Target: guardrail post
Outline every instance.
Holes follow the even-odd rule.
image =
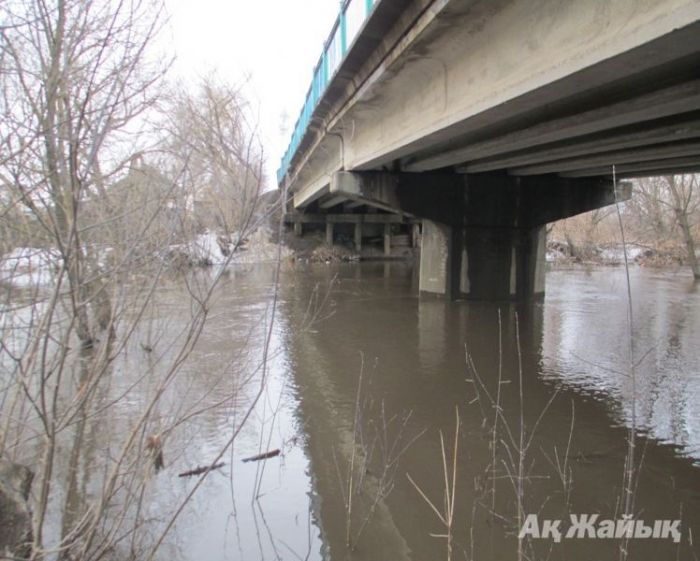
[[[322,91],[324,91],[328,83],[329,76],[328,63],[328,57],[327,52],[325,49],[322,55],[323,80],[323,84]]]
[[[343,58],[346,54],[347,48],[347,35],[346,18],[344,8],[341,11],[339,18],[339,22],[341,34],[341,52]]]

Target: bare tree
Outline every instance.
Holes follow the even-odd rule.
[[[671,196],[673,211],[677,225],[681,232],[687,254],[687,258],[695,279],[700,281],[700,267],[696,252],[696,245],[693,233],[700,207],[700,192],[697,175],[683,175],[679,176],[664,176]]]
[[[608,223],[613,211],[609,207],[604,207],[563,220],[559,221],[553,225],[548,233],[563,236],[572,258],[587,259],[593,257],[596,247],[603,240],[610,235]]]
[[[689,265],[695,278],[699,278],[700,266],[696,252],[700,213],[700,191],[698,175],[686,174],[643,178],[633,181],[633,197],[621,209],[621,216],[624,226],[630,237],[630,244],[651,250],[644,258],[650,258],[658,263],[675,262],[684,262]],[[573,257],[592,257],[594,246],[611,244],[617,237],[614,207],[607,207],[555,223],[547,232],[565,239]]]
[[[256,122],[250,122],[248,105],[239,88],[233,87],[210,76],[202,80],[190,90],[180,84],[167,100],[165,113],[169,116],[167,125],[168,135],[165,148],[175,162],[174,169],[185,169],[191,191],[189,195],[194,210],[202,226],[217,229],[223,235],[228,235],[249,216],[255,211],[263,183],[263,151],[257,139]]]
[[[681,246],[695,278],[700,279],[700,266],[697,259],[695,238],[697,231],[700,212],[700,189],[697,175],[687,174],[655,177],[641,179],[635,182],[633,199],[626,205],[627,221],[633,234],[639,239],[650,243],[656,248],[672,245]]]
[[[188,171],[191,160],[213,177],[234,181],[242,190],[229,189],[233,211],[225,216],[227,229],[244,234],[253,221],[254,199],[262,184],[262,155],[252,127],[242,128],[242,97],[212,106],[187,146],[176,158],[169,157],[167,171],[145,163],[161,140],[147,125],[169,65],[151,51],[163,20],[160,0],[8,0],[0,6],[0,176],[3,229],[11,214],[42,234],[52,282],[25,292],[3,291],[0,306],[0,456],[31,464],[35,472],[31,558],[90,559],[112,557],[118,547],[124,558],[151,559],[205,475],[155,521],[147,516],[145,505],[154,468],[150,456],[158,458],[169,437],[206,409],[202,397],[217,391],[223,407],[238,393],[248,391],[251,397],[232,428],[228,448],[248,418],[264,387],[274,304],[268,313],[261,366],[254,375],[236,376],[234,356],[201,388],[176,389],[208,319],[212,297],[221,273],[192,272],[183,279],[183,321],[175,326],[159,326],[156,335],[150,329],[159,301],[155,294],[167,265],[156,259],[158,251],[182,240],[182,208],[175,207],[190,189]],[[139,403],[125,419],[110,418],[120,401]],[[116,397],[109,389],[115,376],[125,380]],[[135,367],[132,362],[135,350],[150,357]],[[182,139],[188,136],[183,122]]]
[[[4,67],[2,147],[0,158],[3,164],[1,181],[41,224],[53,241],[59,253],[70,292],[77,334],[84,345],[89,346],[96,337],[95,329],[109,328],[111,312],[109,299],[95,264],[84,248],[91,234],[79,220],[82,205],[103,186],[105,178],[118,174],[123,165],[125,144],[129,142],[137,118],[153,105],[153,86],[162,78],[166,68],[146,62],[146,48],[161,27],[161,7],[145,0],[114,2],[110,1],[58,0],[52,2],[11,0],[4,4],[2,18],[5,24],[2,30]],[[127,158],[133,148],[127,147]]]
[[[655,178],[644,178],[634,182],[634,189],[633,196],[625,205],[623,216],[636,240],[651,245],[656,249],[662,248],[671,242],[674,234],[674,222],[667,206],[663,203],[667,198],[667,193],[662,182]]]

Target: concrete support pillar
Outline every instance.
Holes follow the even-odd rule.
[[[536,189],[522,184],[519,179],[503,175],[468,176],[459,197],[454,199],[455,214],[446,215],[444,224],[423,220],[423,237],[421,261],[421,292],[434,294],[451,299],[509,300],[533,298],[544,294],[545,244],[545,224],[533,218],[533,214],[550,205],[554,197],[533,197]]]
[[[359,221],[355,223],[354,230],[354,240],[355,250],[359,253],[362,248],[362,223],[363,222]]]
[[[417,222],[411,225],[411,241],[413,249],[417,248],[420,242],[420,226]]]
[[[527,299],[544,294],[545,250],[545,226],[540,226],[531,228],[465,227],[459,259],[459,286],[454,297],[494,300],[509,299]]]
[[[298,221],[294,222],[294,233],[296,236],[301,237],[303,232],[303,226],[301,221]]]
[[[334,224],[331,222],[326,222],[326,244],[330,247],[334,246],[333,245],[334,237]]]
[[[545,252],[545,227],[522,228],[474,227],[456,227],[424,220],[421,252],[420,275],[420,295],[430,295],[451,299],[510,300],[536,297],[544,294]]]
[[[452,250],[453,230],[451,226],[428,220],[423,220],[423,228],[421,248],[420,273],[419,291],[422,296],[430,295],[439,297],[452,298],[452,264],[453,254]]]
[[[384,225],[384,256],[391,256],[391,224],[388,223]]]

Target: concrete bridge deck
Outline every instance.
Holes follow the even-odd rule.
[[[544,223],[596,208],[629,196],[615,191],[610,180],[614,165],[618,178],[700,170],[700,3],[696,0],[584,0],[573,2],[542,0],[354,0],[346,2],[333,37],[342,36],[343,17],[354,17],[352,39],[330,74],[317,67],[315,85],[279,172],[279,181],[292,192],[295,212],[344,212],[367,205],[424,219],[421,291],[452,297],[493,298],[525,297],[543,293]],[[357,18],[364,8],[364,19],[358,27]]]

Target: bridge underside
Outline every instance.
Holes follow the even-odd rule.
[[[614,168],[618,178],[698,171],[700,166],[700,5],[696,0],[639,0],[635,2],[528,0],[384,0],[384,19],[393,5],[396,17],[384,20],[384,34],[360,33],[355,46],[367,62],[352,57],[333,82],[333,97],[318,106],[311,127],[292,162],[286,179],[297,211],[321,207],[333,213],[344,207],[367,205],[424,218],[421,291],[453,297],[498,298],[529,296],[542,293],[543,224],[614,202],[611,178]]]

